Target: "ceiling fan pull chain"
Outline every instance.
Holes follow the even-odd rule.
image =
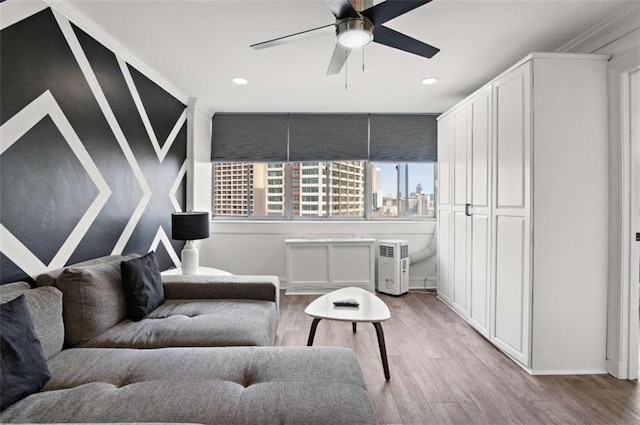
[[[348,51],[345,55],[345,62],[344,66],[345,70],[345,92],[348,88]]]
[[[362,72],[366,71],[365,70],[365,50],[366,49],[362,48]]]

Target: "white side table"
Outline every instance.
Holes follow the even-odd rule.
[[[376,331],[384,373],[386,380],[390,379],[385,342],[381,322],[390,319],[390,312],[386,304],[374,294],[361,288],[355,287],[349,287],[337,290],[324,295],[311,302],[304,311],[305,313],[313,318],[307,345],[312,346],[318,324],[322,319],[339,321],[352,322],[353,333],[357,331],[357,322],[368,322],[372,323]],[[354,299],[359,303],[359,307],[335,307],[332,302],[348,298]]]
[[[219,269],[207,267],[199,266],[196,271],[195,275],[224,276],[232,276],[233,274],[229,272]],[[182,275],[182,268],[175,268],[161,272],[161,276],[178,275]]]

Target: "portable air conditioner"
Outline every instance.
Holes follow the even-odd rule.
[[[409,271],[408,242],[405,240],[380,240],[378,243],[378,271],[377,290],[380,292],[393,295],[400,295],[409,291]]]

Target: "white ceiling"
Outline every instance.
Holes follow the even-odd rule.
[[[430,60],[374,43],[365,48],[365,71],[362,72],[362,54],[354,51],[348,62],[348,87],[345,91],[345,74],[325,76],[335,43],[333,28],[325,29],[288,44],[260,50],[249,48],[250,44],[332,23],[334,18],[323,0],[274,1],[226,0],[141,0],[69,0],[72,5],[125,46],[129,51],[158,72],[189,96],[198,97],[200,104],[211,111],[226,112],[442,112],[532,51],[554,51],[633,2],[612,0],[477,0],[473,1],[435,0],[387,23],[389,27],[440,48],[441,52]],[[437,76],[440,82],[431,86],[420,85],[421,78]],[[239,87],[230,81],[237,76],[248,78],[249,85]]]

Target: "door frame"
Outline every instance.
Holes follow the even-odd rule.
[[[640,166],[632,157],[632,118],[630,90],[631,74],[640,71],[640,52],[634,48],[612,59],[609,64],[610,168],[610,181],[609,258],[608,326],[607,347],[607,372],[620,379],[638,379],[638,336],[640,328],[638,274],[638,247],[634,235],[639,229],[635,228],[633,209],[639,207],[632,202],[632,190],[637,190],[638,182],[634,182],[633,176],[640,176],[640,170],[634,169]]]

